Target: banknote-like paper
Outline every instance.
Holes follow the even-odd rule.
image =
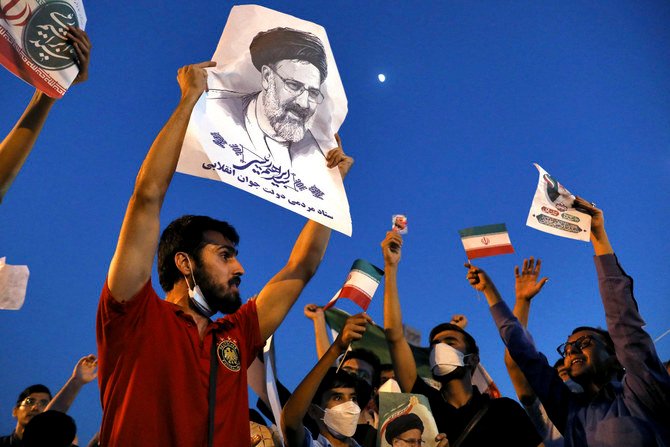
[[[562,185],[539,165],[534,163],[539,172],[538,184],[527,220],[527,225],[538,230],[559,236],[588,242],[590,238],[591,216],[573,209],[573,205],[575,197]]]
[[[213,58],[218,65],[209,71],[208,90],[197,103],[192,114],[177,170],[184,173],[227,183],[348,235],[352,232],[348,201],[338,168],[327,169],[326,154],[337,146],[334,136],[346,116],[348,103],[324,27],[259,6],[247,5],[233,7]]]
[[[21,308],[25,300],[29,271],[28,267],[24,265],[9,265],[5,263],[6,257],[0,258],[0,309],[17,310]]]
[[[17,76],[53,98],[61,98],[78,74],[79,69],[76,63],[76,52],[66,36],[67,26],[74,26],[84,29],[87,22],[82,0],[1,0],[0,5],[0,63]]]

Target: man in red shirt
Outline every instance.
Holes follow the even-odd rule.
[[[329,240],[330,229],[309,220],[298,237],[286,265],[265,285],[256,298],[241,306],[239,287],[244,270],[237,258],[238,233],[229,224],[204,216],[184,216],[169,224],[158,242],[161,205],[175,170],[192,109],[206,87],[206,68],[215,66],[214,61],[181,67],[177,76],[182,95],[178,106],[152,145],[140,169],[122,226],[118,243],[101,296],[97,318],[97,338],[99,353],[99,376],[103,414],[100,441],[106,447],[155,445],[163,447],[219,445],[248,447],[250,441],[246,371],[268,336],[276,330],[319,265]],[[344,178],[353,162],[339,147],[328,153],[326,161],[329,168],[337,167]],[[157,247],[159,278],[167,299],[160,299],[151,285],[151,270]],[[215,321],[209,319],[218,311],[228,315]]]

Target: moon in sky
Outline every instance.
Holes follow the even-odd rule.
[[[386,77],[385,75],[380,73],[377,77],[378,77],[379,82],[383,83],[384,81],[385,83]]]

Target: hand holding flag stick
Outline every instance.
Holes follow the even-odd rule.
[[[503,254],[510,254],[514,252],[505,223],[496,224],[467,228],[459,231],[462,243],[466,252],[467,262],[466,266],[470,265],[472,259],[493,256]],[[479,290],[475,287],[478,299],[480,299]]]
[[[366,330],[367,324],[372,324],[372,319],[364,312],[352,316],[347,319],[344,326],[334,342],[344,353],[337,368],[338,373],[343,364],[347,353],[350,349],[351,345],[353,342],[361,339]]]

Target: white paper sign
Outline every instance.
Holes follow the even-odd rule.
[[[21,308],[25,300],[29,271],[28,267],[24,265],[15,266],[6,264],[6,257],[0,258],[0,309],[13,310],[17,310]]]
[[[539,171],[538,185],[533,199],[526,224],[531,227],[548,233],[563,237],[585,241],[590,241],[591,216],[573,209],[574,196],[538,164],[533,164]]]
[[[53,98],[61,98],[79,72],[74,48],[66,36],[67,26],[75,26],[84,29],[87,22],[82,0],[61,0],[55,1],[33,0],[0,0],[0,63],[17,76]]]
[[[348,201],[338,169],[327,169],[325,155],[337,145],[334,138],[347,113],[347,100],[324,27],[259,6],[236,6],[232,9],[213,58],[218,67],[209,71],[208,91],[200,98],[192,114],[177,170],[183,173],[225,182],[348,235],[352,232]]]

